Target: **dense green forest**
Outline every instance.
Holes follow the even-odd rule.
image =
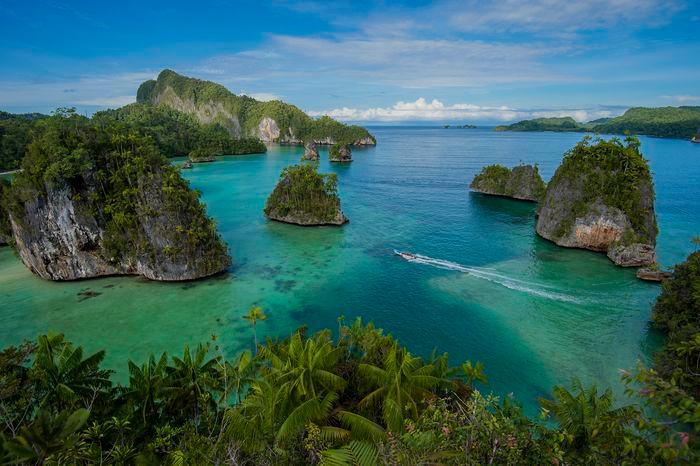
[[[549,397],[541,399],[541,420],[529,419],[512,396],[500,398],[488,393],[488,378],[480,362],[464,361],[452,367],[447,354],[432,353],[428,358],[417,357],[390,335],[358,318],[348,326],[340,316],[335,339],[330,329],[311,334],[303,327],[284,339],[257,340],[256,325],[268,318],[260,307],[252,308],[245,317],[254,328],[253,349],[227,359],[222,352],[222,340],[229,337],[213,335],[208,344],[184,348],[182,354],[153,356],[143,363],[128,361],[128,382],[123,385],[112,383],[112,372],[101,368],[105,351],[89,354],[60,335],[40,335],[37,341],[6,348],[0,353],[0,461],[4,464],[252,464],[401,465],[428,464],[480,465],[485,464],[561,464],[580,465],[655,464],[698,464],[699,456],[700,405],[697,400],[698,320],[698,256],[697,252],[675,270],[674,277],[665,284],[655,309],[655,323],[675,329],[661,359],[670,354],[677,368],[658,372],[639,366],[634,374],[622,370],[622,377],[635,404],[614,406],[612,393],[573,381],[570,388],[556,386]],[[674,324],[667,317],[681,313]]]
[[[509,125],[496,126],[496,131],[587,131],[605,134],[637,134],[661,137],[689,139],[700,129],[700,107],[694,106],[683,106],[679,107],[640,108],[631,108],[622,115],[614,118],[606,118],[595,120],[585,123],[578,123],[572,117],[550,118],[540,118],[522,121]]]
[[[194,150],[203,151],[210,155],[235,155],[259,153],[266,153],[266,147],[258,138],[247,138],[237,139],[232,137],[225,128],[217,124],[202,125],[192,116],[163,105],[157,106],[136,103],[114,110],[109,110],[96,113],[93,118],[97,123],[106,118],[107,122],[114,120],[122,122],[152,139],[163,153],[167,156],[187,156]]]
[[[97,125],[107,126],[117,120],[143,135],[151,139],[166,157],[186,156],[196,149],[212,155],[233,155],[263,153],[267,151],[265,145],[256,138],[234,139],[222,126],[215,124],[203,125],[191,116],[164,106],[155,106],[144,104],[131,104],[118,109],[98,112],[92,118]],[[41,121],[48,116],[37,114],[14,115],[0,111],[0,171],[18,169],[25,154],[27,146],[35,137],[39,136],[42,129]]]
[[[157,79],[144,82],[139,88],[137,94],[137,102],[146,103],[158,102],[173,106],[182,101],[190,102],[196,107],[206,108],[206,114],[213,117],[213,121],[235,133],[240,131],[241,135],[255,137],[258,126],[263,118],[268,117],[275,121],[280,132],[280,142],[284,142],[284,137],[306,141],[330,138],[334,140],[349,143],[368,137],[375,142],[374,138],[362,127],[342,124],[326,116],[316,119],[310,117],[296,106],[277,100],[261,102],[244,95],[236,95],[221,85],[216,83],[183,76],[171,70],[162,70]]]
[[[35,134],[35,122],[47,116],[35,113],[31,114],[12,114],[0,111],[0,171],[14,170],[19,168],[21,161],[25,154],[26,147]]]

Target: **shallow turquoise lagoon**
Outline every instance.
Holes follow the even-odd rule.
[[[508,165],[537,162],[545,179],[551,177],[564,152],[582,137],[576,133],[497,133],[486,129],[396,128],[372,128],[379,146],[354,152],[351,166],[330,166],[322,152],[321,170],[337,173],[343,209],[351,222],[343,227],[305,228],[265,221],[261,210],[282,168],[299,160],[301,148],[274,147],[265,155],[226,158],[182,172],[201,193],[231,251],[235,263],[228,274],[199,282],[170,284],[153,283],[129,276],[68,283],[47,282],[32,276],[7,247],[0,249],[0,344],[5,346],[50,330],[61,332],[91,350],[108,349],[106,364],[124,377],[126,357],[142,361],[150,352],[179,352],[185,343],[207,342],[214,334],[228,355],[252,346],[252,331],[242,316],[251,305],[262,305],[271,319],[258,325],[259,335],[286,335],[300,325],[337,328],[337,316],[362,316],[391,332],[416,353],[428,356],[433,349],[449,352],[454,365],[467,358],[484,362],[492,390],[500,394],[514,393],[533,414],[538,396],[546,395],[554,383],[567,383],[574,375],[612,388],[622,397],[618,368],[633,368],[638,360],[646,360],[660,340],[647,324],[659,286],[636,281],[633,271],[614,267],[603,254],[559,248],[535,236],[533,204],[469,193],[467,185],[481,166],[496,162]],[[681,260],[691,251],[690,237],[700,233],[700,146],[683,141],[642,138],[642,148],[652,167],[656,186],[660,261],[667,266]],[[442,262],[408,263],[393,255],[394,248],[415,252]],[[77,293],[88,289],[101,294],[86,300]]]

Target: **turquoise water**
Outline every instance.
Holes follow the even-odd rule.
[[[258,335],[285,335],[298,326],[337,328],[336,318],[361,316],[388,330],[418,354],[428,355],[433,348],[449,352],[454,365],[467,358],[484,362],[492,390],[501,394],[513,392],[533,414],[538,396],[546,395],[554,383],[566,383],[575,375],[622,392],[617,368],[632,368],[658,344],[658,336],[648,329],[650,306],[659,292],[658,286],[635,280],[634,271],[614,267],[603,254],[558,248],[534,234],[534,204],[470,194],[466,185],[485,163],[538,162],[545,180],[551,176],[562,156],[581,136],[567,133],[498,133],[486,130],[447,130],[435,128],[383,128],[373,128],[379,146],[353,152],[354,163],[346,166],[329,165],[323,152],[321,170],[337,172],[343,209],[351,222],[343,227],[306,228],[266,221],[261,212],[282,168],[299,160],[301,148],[274,147],[265,155],[231,157],[182,172],[201,193],[230,248],[235,263],[227,275],[192,283],[153,283],[130,276],[66,283],[46,282],[31,275],[7,247],[0,250],[0,344],[8,345],[50,330],[59,331],[91,350],[108,349],[106,364],[124,376],[126,357],[141,361],[152,351],[179,352],[184,344],[206,341],[216,334],[227,355],[252,346],[252,330],[241,317],[251,305],[262,305],[271,319],[258,325]],[[660,260],[667,266],[681,260],[691,251],[690,237],[700,233],[700,146],[683,141],[643,138],[642,149],[651,163],[656,185]],[[412,264],[393,256],[393,249],[410,250],[432,259]],[[88,289],[101,294],[86,300],[77,293]]]

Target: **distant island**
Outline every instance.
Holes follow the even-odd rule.
[[[166,69],[161,72],[156,80],[149,80],[141,84],[137,92],[137,102],[165,106],[190,114],[203,124],[216,123],[227,129],[231,135],[237,138],[245,137],[258,138],[266,143],[301,144],[312,141],[317,144],[330,145],[337,143],[356,145],[376,145],[376,140],[366,129],[359,126],[343,124],[327,116],[316,119],[310,117],[296,106],[277,100],[262,102],[245,95],[236,95],[220,84],[183,76],[171,70]]]
[[[453,125],[447,124],[442,126],[444,127],[442,128],[449,129],[453,128],[464,129],[472,129],[477,128],[477,126],[469,124],[459,125]]]
[[[541,118],[525,120],[509,125],[503,125],[495,127],[495,131],[556,131],[593,132],[607,134],[636,134],[668,138],[691,139],[696,133],[700,127],[700,106],[683,106],[679,107],[670,107],[650,108],[638,107],[627,110],[623,115],[613,118],[602,118],[583,123],[578,122],[570,117]]]

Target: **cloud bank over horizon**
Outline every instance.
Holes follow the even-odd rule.
[[[534,118],[571,117],[580,123],[600,118],[607,118],[621,115],[628,107],[603,107],[584,109],[519,109],[507,106],[490,107],[466,103],[446,104],[436,99],[429,101],[422,97],[412,102],[406,102],[400,101],[389,107],[380,107],[361,109],[346,107],[321,111],[309,110],[307,114],[317,117],[325,115],[343,121],[370,122],[396,122],[413,121],[440,122],[444,121],[487,122],[500,122],[505,123]]]

